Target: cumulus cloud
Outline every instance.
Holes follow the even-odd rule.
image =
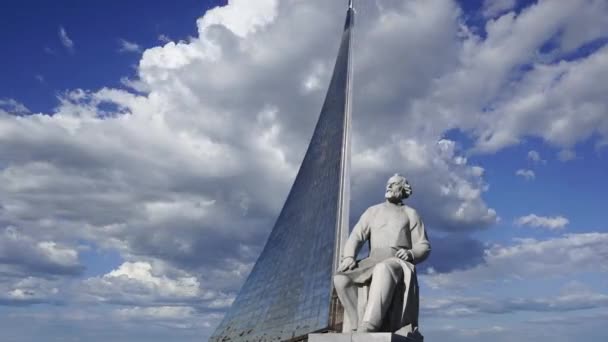
[[[160,261],[156,261],[152,264],[145,261],[125,262],[113,270],[103,275],[85,279],[82,283],[74,285],[74,289],[78,295],[79,300],[85,303],[106,303],[117,304],[127,307],[126,312],[129,312],[131,307],[136,307],[135,312],[153,313],[158,309],[161,313],[165,310],[181,312],[178,308],[191,306],[196,308],[198,312],[212,312],[229,307],[233,300],[233,295],[219,290],[212,290],[204,288],[211,280],[207,277],[203,277],[203,285],[197,277],[185,271],[180,270]],[[139,307],[146,307],[146,310],[140,310]]]
[[[414,110],[423,113],[435,113],[434,127],[454,128],[467,132],[477,140],[473,151],[490,153],[521,142],[523,136],[536,136],[559,148],[572,148],[576,142],[584,140],[596,134],[604,141],[608,135],[608,123],[605,115],[607,104],[603,92],[594,80],[607,71],[605,55],[608,51],[603,45],[578,59],[566,59],[567,55],[579,47],[607,36],[608,30],[602,23],[607,19],[608,5],[602,1],[577,0],[568,2],[541,1],[523,9],[518,14],[511,12],[485,23],[485,36],[478,35],[469,29],[462,30],[463,43],[459,51],[459,65],[437,79],[430,94],[415,103]],[[552,44],[558,46],[549,53],[544,53],[543,47]]]
[[[215,274],[206,274],[198,277],[158,260],[149,261],[126,261],[113,270],[101,276],[90,277],[79,283],[72,284],[71,289],[74,301],[83,305],[97,305],[102,304],[111,305],[109,311],[104,312],[96,321],[111,327],[116,325],[120,328],[137,331],[142,324],[158,328],[165,334],[165,329],[179,329],[198,336],[211,334],[209,329],[219,323],[224,311],[230,306],[235,294],[222,291],[208,289],[205,285],[211,284],[221,287],[222,279],[215,279]]]
[[[564,229],[567,224],[570,223],[568,219],[562,216],[548,217],[538,216],[534,214],[524,216],[520,217],[515,220],[515,224],[522,226],[528,226],[532,227],[545,228],[551,230],[559,230]]]
[[[18,275],[77,275],[82,273],[84,267],[80,262],[78,256],[78,251],[72,248],[58,244],[54,241],[42,240],[38,240],[25,234],[15,227],[9,227],[0,232],[0,271],[3,273],[14,273]]]
[[[26,121],[0,116],[2,156],[7,167],[1,171],[5,181],[0,186],[6,195],[2,221],[68,243],[81,239],[118,252],[131,261],[143,257],[160,259],[186,270],[216,275],[217,284],[209,281],[211,289],[225,288],[234,294],[258,254],[287,193],[310,138],[328,79],[342,25],[334,16],[342,16],[345,8],[337,3],[270,2],[249,12],[252,20],[236,21],[232,11],[248,4],[242,1],[208,12],[199,22],[200,37],[187,42],[173,42],[144,51],[139,66],[137,83],[147,92],[135,94],[119,89],[73,90],[60,95],[60,104],[52,115],[30,115]],[[376,199],[367,189],[383,189],[385,175],[404,171],[417,189],[413,201],[433,230],[470,231],[484,228],[496,222],[497,214],[482,198],[487,186],[483,180],[483,168],[468,163],[452,142],[419,130],[421,119],[408,116],[407,103],[436,77],[451,56],[432,52],[439,48],[457,47],[452,31],[458,27],[457,7],[448,1],[398,3],[380,10],[372,7],[360,39],[378,46],[358,50],[360,81],[356,94],[355,132],[353,205],[361,208],[383,199],[380,190]],[[394,54],[371,55],[367,51],[390,49],[402,34],[413,37],[434,36],[434,40],[410,40]],[[435,55],[437,68],[424,69],[418,66]],[[313,71],[319,85],[302,89]],[[404,64],[400,55],[409,51],[420,51]],[[391,64],[398,69],[388,73],[380,67]],[[394,161],[393,165],[367,164],[384,160]],[[407,88],[387,94],[379,89],[396,89]],[[328,32],[334,32],[336,40],[327,39]],[[429,19],[442,25],[424,25]],[[314,19],[318,25],[308,25]]]
[[[122,317],[186,317],[192,313],[188,307],[211,316],[227,307],[258,255],[295,176],[316,121],[335,57],[345,5],[337,1],[252,1],[236,0],[208,12],[197,21],[198,36],[184,41],[166,41],[142,52],[136,78],[122,82],[136,91],[105,88],[94,90],[73,89],[59,95],[59,104],[53,112],[17,118],[15,108],[0,110],[0,228],[17,227],[32,249],[41,254],[55,252],[54,268],[79,264],[66,256],[82,241],[120,253],[125,262],[104,275],[89,277],[80,286],[80,300],[118,304]],[[560,253],[580,253],[581,258],[598,264],[601,254],[588,254],[585,245],[594,244],[583,235],[566,236],[563,240],[520,242],[516,247],[485,247],[465,234],[492,226],[499,214],[483,199],[488,188],[483,167],[470,161],[455,141],[442,138],[447,130],[458,129],[474,137],[476,151],[492,152],[519,141],[522,136],[533,135],[566,149],[586,137],[606,132],[604,89],[591,81],[603,75],[606,49],[600,49],[579,60],[562,60],[562,55],[604,34],[602,2],[592,1],[580,11],[582,2],[542,2],[486,22],[487,37],[464,24],[458,5],[450,0],[426,1],[388,1],[381,6],[362,2],[355,41],[355,68],[353,128],[353,221],[367,206],[382,200],[384,181],[395,172],[405,173],[415,189],[410,204],[419,210],[431,232],[456,234],[438,238],[444,245],[457,241],[449,254],[465,265],[434,263],[437,273],[426,277],[439,286],[470,275],[474,280],[505,274],[506,264],[516,262],[508,254],[535,253],[534,244],[553,252],[561,243],[569,247]],[[558,31],[558,49],[550,54],[535,53]],[[524,276],[544,273],[530,268],[553,269],[541,260],[517,271]],[[8,278],[5,293],[26,296],[25,287],[14,286],[16,277]],[[62,28],[66,49],[75,46]],[[457,248],[470,249],[475,253],[464,257]],[[578,265],[573,255],[564,260]]]
[[[527,155],[528,160],[529,160],[535,163],[542,163],[542,164],[546,163],[546,160],[542,159],[539,152],[534,150],[530,150]]]
[[[10,226],[0,230],[0,305],[17,306],[22,306],[45,303],[50,304],[58,304],[65,303],[65,295],[62,291],[66,284],[66,279],[73,280],[84,272],[85,266],[80,262],[78,250],[65,244],[35,236],[30,236],[21,229]]]
[[[514,8],[516,4],[516,0],[485,0],[483,3],[483,13],[484,17],[491,18],[510,10]]]
[[[31,276],[26,276],[18,278],[8,277],[0,275],[0,305],[15,306],[21,306],[37,304],[57,304],[65,302],[60,289],[62,283],[61,281]]]
[[[200,285],[196,277],[186,274],[181,275],[171,278],[163,274],[155,274],[151,264],[146,262],[125,262],[116,269],[102,276],[90,278],[85,281],[86,293],[102,302],[134,303],[147,304],[176,302],[198,299],[201,294]]]
[[[527,169],[518,169],[515,173],[516,175],[521,177],[525,179],[526,180],[533,180],[535,177],[535,173],[533,170]]]
[[[564,337],[564,341],[573,339],[575,335],[585,334],[586,328],[580,329],[582,325],[593,326],[592,331],[604,331],[601,325],[605,321],[608,302],[608,294],[599,292],[580,282],[570,281],[564,285],[559,293],[552,295],[545,294],[549,289],[545,285],[542,289],[543,295],[526,295],[519,291],[516,296],[510,295],[505,296],[503,291],[496,291],[496,286],[492,286],[489,291],[469,291],[467,295],[458,295],[448,292],[446,296],[435,292],[432,296],[426,296],[421,303],[421,314],[431,322],[432,329],[425,329],[427,336],[446,337],[448,332],[458,340],[488,340],[509,341],[518,336],[526,337],[547,336],[547,329],[557,338]],[[520,279],[533,289],[536,285],[530,284],[530,278]],[[481,323],[481,328],[469,325],[468,322]],[[588,338],[592,340],[596,338],[593,332]],[[546,329],[539,329],[538,325],[543,325]],[[509,286],[518,286],[510,282]]]
[[[255,4],[249,1],[243,0],[229,0],[227,6],[217,7],[208,11],[198,22],[199,33],[202,37],[205,33],[206,29],[213,25],[220,25],[228,29],[236,35],[242,37],[255,32],[276,19],[277,14],[278,0],[265,0],[257,1]]]
[[[497,215],[495,210],[487,207],[482,197],[483,192],[487,190],[487,186],[483,181],[483,168],[469,164],[465,157],[458,154],[455,142],[443,139],[433,144],[427,144],[408,139],[404,140],[396,140],[391,144],[384,145],[377,150],[368,150],[353,157],[353,182],[355,186],[352,192],[357,196],[364,195],[368,198],[356,198],[358,203],[367,204],[379,200],[381,196],[375,198],[369,195],[375,193],[381,194],[386,179],[375,176],[385,174],[387,179],[395,171],[402,171],[409,180],[414,190],[411,201],[413,206],[418,209],[430,228],[448,232],[476,230],[487,227],[497,221]],[[396,158],[403,158],[399,164],[385,162]],[[371,175],[372,179],[365,179]]]
[[[172,40],[168,35],[164,34],[160,34],[157,38],[158,41],[162,43],[167,43],[172,41]]]
[[[73,52],[74,50],[74,43],[72,39],[68,36],[67,32],[64,27],[59,27],[58,35],[61,43],[69,52]]]
[[[5,114],[5,115],[10,113],[19,114],[26,114],[30,113],[30,110],[23,104],[13,99],[8,99],[4,98],[6,99],[0,99],[0,114]]]
[[[142,49],[140,45],[134,42],[129,41],[124,39],[119,39],[120,49],[119,47],[119,52],[127,52],[138,53],[142,51]]]
[[[434,288],[461,288],[476,284],[503,282],[515,279],[532,279],[540,277],[557,277],[565,275],[563,270],[569,270],[569,276],[579,272],[591,271],[598,272],[607,272],[608,250],[606,243],[608,239],[608,233],[582,233],[580,234],[568,234],[562,237],[544,240],[528,239],[523,239],[510,246],[496,245],[486,249],[482,263],[472,268],[445,273],[431,273],[424,276],[425,283]]]

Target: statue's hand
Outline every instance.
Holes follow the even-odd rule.
[[[402,248],[403,249],[399,249],[396,253],[395,256],[405,261],[412,261],[412,257],[410,252],[406,249]]]
[[[343,272],[345,271],[354,269],[356,265],[356,262],[354,258],[350,257],[347,257],[343,259],[339,267],[338,268],[338,272]]]

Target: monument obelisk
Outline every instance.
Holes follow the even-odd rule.
[[[332,277],[339,263],[343,245],[348,236],[349,226],[350,173],[351,85],[352,66],[351,59],[351,39],[355,15],[352,0],[349,0],[345,23],[335,65],[324,103],[303,161],[290,191],[263,250],[251,272],[224,318],[210,339],[214,342],[225,341],[237,342],[268,341],[303,341],[310,332],[339,331],[342,321],[342,309],[335,295],[332,283]]]

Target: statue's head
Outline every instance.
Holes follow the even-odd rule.
[[[390,201],[400,201],[409,197],[412,193],[412,188],[408,182],[406,178],[398,174],[396,174],[388,179],[385,194],[385,198]]]

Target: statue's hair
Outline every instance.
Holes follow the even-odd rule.
[[[412,187],[404,176],[402,176],[397,173],[396,173],[389,179],[392,179],[397,178],[402,187],[402,198],[405,199],[411,196],[413,192],[413,191]]]

